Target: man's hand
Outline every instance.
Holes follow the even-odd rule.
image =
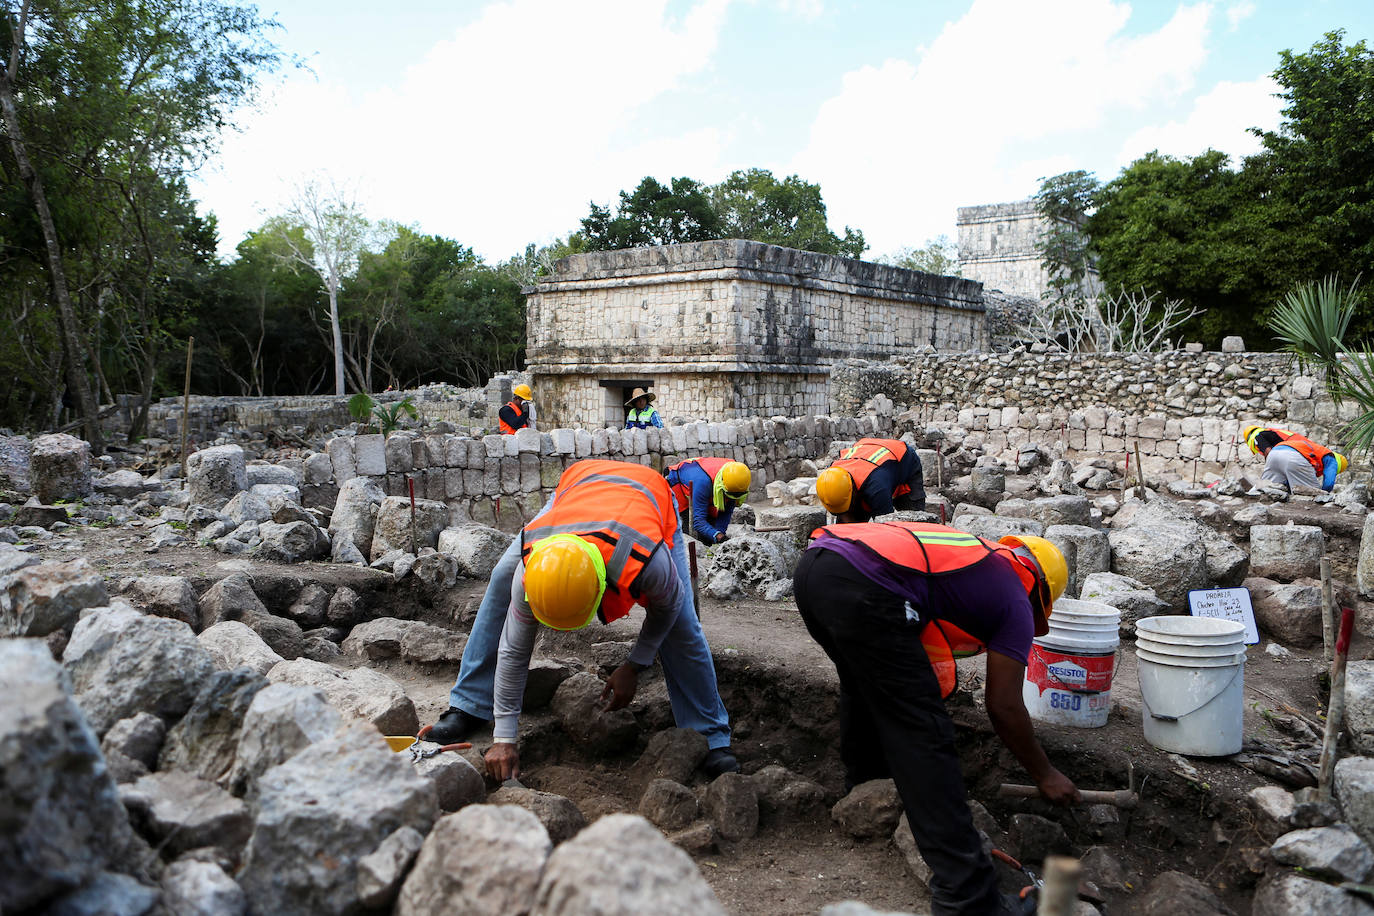
[[[725,532],[717,532],[714,539],[715,544],[721,543],[727,539],[727,536]]]
[[[637,687],[637,670],[627,662],[616,668],[608,680],[600,698],[605,704],[604,711],[612,711],[624,708],[633,700]]]
[[[511,743],[497,743],[490,748],[484,756],[484,760],[488,774],[493,779],[499,782],[518,777],[520,772],[519,761],[519,755],[516,744]]]
[[[1069,805],[1081,802],[1081,795],[1075,784],[1061,772],[1052,767],[1038,783],[1038,787],[1043,798],[1060,805]]]

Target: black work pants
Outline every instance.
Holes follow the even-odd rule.
[[[972,823],[954,742],[954,728],[919,636],[920,625],[907,620],[903,599],[861,575],[844,557],[834,551],[817,549],[805,551],[794,575],[796,601],[809,632],[836,665],[840,682],[841,752],[848,786],[876,778],[894,778],[919,851],[934,873],[930,883],[933,916],[985,916],[1001,912],[995,870]]]

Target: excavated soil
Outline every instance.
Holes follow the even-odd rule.
[[[1259,853],[1269,845],[1257,832],[1244,795],[1258,784],[1301,785],[1314,765],[1322,701],[1320,651],[1275,657],[1253,646],[1246,667],[1246,752],[1229,759],[1185,759],[1156,750],[1142,739],[1134,654],[1124,640],[1113,688],[1114,709],[1106,727],[1088,730],[1038,724],[1037,731],[1052,760],[1082,788],[1117,789],[1132,785],[1141,792],[1140,806],[1115,820],[1089,808],[1057,809],[1040,801],[999,798],[999,783],[1029,781],[994,735],[980,707],[982,666],[975,659],[961,664],[961,691],[951,700],[970,796],[984,804],[1004,829],[1018,811],[1043,815],[1061,823],[1078,852],[1102,845],[1122,863],[1129,878],[1125,888],[1104,889],[1106,914],[1141,913],[1141,891],[1155,875],[1170,869],[1190,874],[1214,889],[1237,914],[1248,914],[1250,893],[1264,866]],[[704,600],[702,617],[716,660],[722,694],[735,726],[735,749],[747,774],[777,762],[820,783],[836,801],[843,787],[837,753],[836,682],[833,667],[805,632],[792,602]],[[793,916],[844,899],[859,899],[878,910],[926,912],[928,898],[889,839],[854,840],[823,815],[807,820],[764,824],[755,838],[695,855],[701,871],[729,912],[754,916]],[[143,538],[124,529],[65,530],[68,546],[43,549],[44,559],[87,558],[113,580],[132,575],[184,575],[200,590],[233,571],[250,571],[259,590],[279,591],[285,601],[306,581],[350,586],[364,595],[370,615],[416,618],[464,631],[485,585],[468,579],[439,595],[372,571],[328,564],[280,565],[227,557],[194,546],[145,553]],[[612,810],[635,810],[642,785],[630,770],[642,746],[615,758],[595,758],[568,742],[547,711],[526,715],[522,780],[527,786],[571,797],[590,819]],[[633,640],[639,621],[634,618],[544,640],[539,653],[560,658],[579,657],[594,671],[596,660],[619,659],[618,649],[595,644]],[[424,670],[398,662],[378,666],[401,683],[415,703],[423,724],[443,711],[456,670]],[[646,735],[669,725],[661,677],[645,676],[634,707]],[[1007,890],[1025,883],[1002,866]],[[1357,642],[1352,657],[1365,657],[1369,647]]]

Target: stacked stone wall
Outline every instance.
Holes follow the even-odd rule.
[[[888,432],[891,421],[873,416],[845,419],[806,415],[797,419],[757,418],[711,423],[700,421],[658,429],[556,429],[546,432],[524,429],[513,435],[472,435],[470,430],[441,435],[423,435],[403,430],[385,438],[378,434],[334,437],[326,445],[334,477],[311,481],[312,493],[331,493],[352,477],[363,476],[376,480],[389,496],[407,496],[409,478],[414,480],[416,497],[446,502],[455,520],[467,519],[514,531],[534,516],[551,495],[562,472],[574,462],[590,457],[636,462],[659,471],[687,458],[719,455],[749,464],[756,494],[771,480],[799,477],[803,461],[829,454],[832,442]]]
[[[1059,448],[1072,458],[1124,455],[1138,446],[1148,468],[1193,459],[1211,467],[1250,457],[1237,439],[1240,429],[1253,422],[1293,429],[1338,447],[1339,427],[1354,416],[1354,404],[1338,409],[1326,395],[1320,378],[1303,375],[1291,356],[1269,353],[1170,352],[1154,354],[1071,355],[1018,350],[1001,354],[929,354],[882,363],[850,361],[835,369],[830,412],[838,416],[855,414],[878,393],[892,399],[898,412],[915,411],[917,422],[960,427],[981,438],[986,451],[1009,458],[1026,443]]]

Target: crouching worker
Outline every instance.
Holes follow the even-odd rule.
[[[943,701],[955,688],[955,658],[987,651],[985,706],[996,733],[1032,777],[1045,798],[1064,805],[1080,799],[1076,786],[1052,765],[1037,740],[1022,698],[1022,681],[1033,637],[1048,631],[1047,615],[1068,581],[1065,560],[1053,543],[1038,537],[1007,537],[997,544],[941,525],[899,522],[831,525],[817,530],[793,577],[797,603],[807,629],[834,663],[840,680],[840,750],[848,788],[874,778],[894,779],[917,845],[934,874],[930,882],[933,915],[1018,913],[998,893],[994,867],[970,818],[952,723]]]
[[[915,451],[899,440],[863,438],[841,453],[840,457],[818,475],[816,486],[818,499],[839,522],[852,523],[869,522],[873,517],[889,514],[898,509],[922,511],[926,505],[922,465]]]
[[[421,736],[444,743],[462,741],[494,719],[493,746],[484,757],[489,775],[503,781],[519,774],[518,723],[534,642],[541,625],[558,630],[580,629],[597,619],[608,623],[625,616],[636,602],[645,606],[646,616],[637,639],[624,662],[611,674],[602,697],[610,711],[626,707],[635,696],[638,674],[660,659],[676,724],[704,734],[709,750],[702,766],[711,777],[740,769],[730,749],[729,718],[719,697],[712,656],[693,607],[684,540],[679,536],[677,512],[668,484],[659,473],[639,465],[606,460],[584,460],[565,470],[549,504],[523,529],[494,570],[468,640],[448,711]]]
[[[1250,426],[1241,433],[1253,454],[1261,454],[1265,460],[1262,480],[1285,488],[1291,492],[1297,486],[1316,488],[1329,492],[1333,489],[1337,474],[1347,469],[1348,461],[1346,457],[1299,434],[1288,430]]]
[[[704,457],[684,461],[668,468],[664,474],[684,515],[689,514],[689,531],[698,540],[708,545],[726,541],[726,532],[736,507],[747,498],[751,482],[751,473],[748,467],[740,462],[718,457]]]

